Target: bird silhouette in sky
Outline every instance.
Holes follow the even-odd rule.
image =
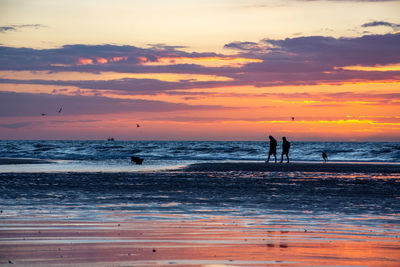
[[[61,107],[58,112],[59,113],[61,113],[62,109],[62,107]]]
[[[137,128],[139,128],[141,126],[138,124],[136,124]]]
[[[294,117],[290,118],[293,120],[291,121],[294,121]]]
[[[44,113],[41,113],[41,116],[46,116],[48,114]]]

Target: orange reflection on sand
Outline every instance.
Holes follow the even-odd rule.
[[[395,233],[385,229],[383,236],[364,227],[351,228],[340,228],[340,225],[330,226],[325,229],[306,229],[307,225],[289,224],[275,224],[264,221],[249,225],[246,219],[230,219],[220,216],[207,220],[180,221],[150,220],[134,220],[119,222],[100,222],[48,221],[44,222],[14,221],[2,222],[4,226],[0,225],[0,259],[18,264],[55,264],[81,266],[88,265],[93,266],[116,265],[143,266],[165,265],[184,266],[191,264],[198,266],[213,266],[217,265],[238,266],[248,265],[255,266],[278,265],[303,266],[317,265],[322,266],[344,265],[375,266],[398,266],[400,259],[398,238]]]

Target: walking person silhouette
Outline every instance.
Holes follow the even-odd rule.
[[[269,146],[268,158],[266,162],[267,163],[269,162],[271,154],[272,155],[274,155],[275,161],[276,164],[277,162],[277,158],[276,154],[277,142],[275,138],[270,135],[269,138],[270,139]]]
[[[283,142],[282,143],[282,152],[280,164],[281,162],[282,164],[284,155],[286,155],[287,159],[287,162],[288,164],[290,160],[289,159],[290,142],[288,141],[287,141],[286,137],[282,137]]]

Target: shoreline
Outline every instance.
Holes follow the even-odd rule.
[[[184,171],[195,172],[207,172],[211,171],[216,172],[239,171],[248,171],[271,172],[316,172],[339,173],[400,173],[400,164],[376,163],[317,163],[260,163],[258,162],[254,163],[250,162],[244,163],[238,163],[224,162],[222,163],[196,163],[183,168]]]
[[[174,161],[174,166],[165,162],[161,165],[145,164],[137,166],[128,164],[124,165],[107,164],[94,165],[86,164],[83,162],[73,165],[56,164],[57,162],[53,160],[26,158],[0,158],[0,167],[4,165],[3,172],[0,168],[0,173],[16,173],[21,172],[25,173],[56,172],[70,172],[91,173],[96,172],[125,173],[145,171],[146,172],[161,171],[170,172],[168,171],[199,172],[223,172],[238,171],[271,172],[314,172],[337,173],[395,173],[400,173],[400,163],[394,162],[311,162],[272,163],[267,163],[259,161],[222,161],[198,162],[194,161],[190,162],[183,162],[178,167]],[[6,172],[4,168],[8,169]]]

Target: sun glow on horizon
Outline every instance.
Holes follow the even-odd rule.
[[[378,71],[382,72],[391,71],[400,71],[400,64],[390,64],[388,65],[384,65],[366,66],[358,65],[341,67],[336,69],[350,70],[359,71]]]

